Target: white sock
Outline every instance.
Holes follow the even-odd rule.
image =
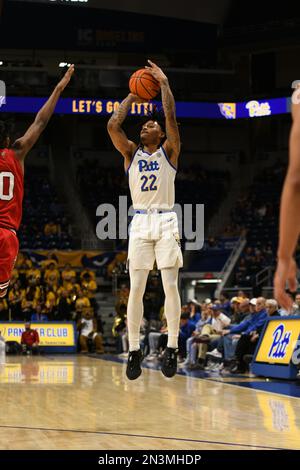
[[[178,346],[178,339],[180,322],[181,310],[181,303],[178,288],[178,274],[179,268],[176,266],[172,268],[166,268],[161,270],[162,281],[165,294],[165,301],[164,310],[167,321],[168,329],[168,340],[167,347],[176,349]]]
[[[136,351],[140,349],[140,328],[143,316],[143,296],[145,291],[149,270],[137,269],[131,269],[129,264],[130,284],[130,292],[128,301],[127,312],[127,322],[129,345],[129,351]]]

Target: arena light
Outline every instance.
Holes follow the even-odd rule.
[[[223,281],[220,279],[202,279],[204,280],[199,280],[198,283],[205,284],[220,283]]]
[[[4,62],[2,61],[0,61],[0,66],[4,65]]]

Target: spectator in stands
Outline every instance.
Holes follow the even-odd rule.
[[[222,313],[220,309],[220,305],[211,305],[210,310],[212,317],[211,323],[209,323],[203,326],[201,335],[198,339],[199,343],[198,363],[190,367],[193,369],[204,369],[205,361],[208,348],[208,344],[213,349],[218,346],[218,342],[222,334],[223,329],[229,326],[231,321],[229,317]]]
[[[230,317],[231,315],[231,304],[228,293],[222,292],[220,295],[219,299],[221,303],[221,311]]]
[[[95,311],[96,307],[96,301],[95,297],[97,289],[97,284],[94,278],[91,277],[89,273],[86,273],[83,278],[81,282],[81,286],[83,291],[86,295],[90,301],[91,304]]]
[[[55,317],[55,321],[71,321],[72,317],[72,302],[67,290],[63,289],[60,296],[58,297],[57,302],[57,307]]]
[[[82,315],[85,310],[90,308],[91,306],[89,299],[84,295],[82,291],[79,291],[78,296],[75,303],[76,319],[77,322],[79,318],[80,320],[82,316]]]
[[[94,317],[92,309],[89,307],[83,309],[82,316],[78,321],[77,326],[78,330],[80,333],[79,342],[80,340],[81,353],[85,354],[89,352],[88,345],[89,340],[94,344],[95,348],[97,354],[103,354],[104,352],[103,341],[102,336],[97,330],[97,322]]]
[[[38,303],[35,308],[31,316],[31,322],[44,322],[48,321],[48,317],[46,311],[44,307],[41,303]]]
[[[248,353],[248,350],[253,347],[251,339],[256,334],[257,330],[261,328],[264,325],[267,318],[266,303],[266,299],[260,296],[256,301],[255,312],[251,316],[250,320],[245,320],[238,325],[233,326],[229,329],[223,331],[223,335],[229,334],[234,335],[239,335],[239,341],[237,342],[235,354],[235,362],[231,368],[231,372],[236,373],[244,373],[247,369],[247,365],[244,361],[243,356]]]
[[[231,317],[231,324],[236,324],[240,323],[241,319],[241,317],[240,306],[243,301],[243,298],[239,297],[236,296],[231,299],[232,316]]]
[[[39,349],[39,335],[37,331],[33,329],[31,329],[31,326],[30,322],[26,322],[25,325],[25,330],[22,334],[21,339],[21,344],[23,352],[23,354],[31,354],[29,353],[37,354]]]
[[[243,355],[243,360],[244,364],[248,365],[252,361],[255,350],[261,334],[264,328],[265,324],[259,327],[248,337],[248,341],[244,338],[244,344],[239,346],[241,349],[240,354]],[[266,302],[266,309],[269,317],[274,317],[280,316],[278,310],[278,302],[274,299],[268,299]]]
[[[58,235],[61,233],[61,229],[60,225],[54,222],[54,221],[50,221],[45,225],[44,229],[44,233],[46,237],[50,236],[51,235]]]
[[[116,341],[116,348],[117,354],[128,353],[128,338],[126,321],[127,313],[127,308],[126,304],[118,303],[115,308],[116,311],[112,330],[112,334]]]
[[[241,335],[233,334],[227,334],[226,330],[222,332],[222,335],[215,349],[207,354],[207,356],[210,362],[213,362],[221,360],[220,364],[217,362],[214,367],[210,367],[211,370],[225,370],[233,364],[236,347],[238,341]],[[250,299],[247,309],[248,309],[251,316],[255,311],[257,298]],[[248,314],[244,318],[245,321],[250,318]],[[231,326],[237,325],[232,323]]]
[[[96,280],[96,276],[94,271],[90,269],[86,268],[80,273],[80,280],[82,281],[87,273],[88,274],[89,274],[91,279]]]
[[[38,303],[41,296],[41,290],[40,286],[37,285],[37,280],[33,277],[31,278],[30,278],[28,287],[25,290],[22,296],[22,309],[26,319],[30,320],[31,316],[35,309],[37,304]]]
[[[167,325],[166,318],[165,315],[160,323],[160,327],[156,330],[158,331],[150,331],[148,340],[149,344],[150,351],[148,356],[146,358],[147,361],[152,361],[158,358],[158,357],[160,353],[159,348],[159,340],[161,336],[161,335],[165,335],[167,332]]]
[[[194,323],[190,321],[190,313],[186,312],[181,314],[180,323],[180,327],[178,345],[178,354],[180,358],[181,359],[185,358],[186,354],[186,345],[187,339],[191,337],[192,333],[195,329],[195,325]]]
[[[53,322],[56,312],[56,294],[51,288],[47,287],[46,290],[46,299],[45,304],[47,315],[50,321],[52,320]]]
[[[266,302],[266,309],[269,317],[270,316],[280,316],[278,309],[278,304],[276,300],[274,299],[267,299]]]
[[[190,314],[190,323],[194,324],[196,327],[197,322],[201,319],[201,309],[199,304],[196,299],[194,299],[188,303],[188,307]]]
[[[202,308],[201,317],[198,321],[194,330],[191,337],[187,339],[186,349],[187,351],[187,356],[185,361],[181,366],[190,368],[188,367],[195,365],[197,361],[198,353],[198,346],[197,339],[201,336],[202,332],[203,326],[211,322],[211,309],[206,306]]]
[[[55,263],[51,262],[49,265],[48,270],[47,268],[44,275],[44,279],[47,286],[52,288],[53,291],[56,291],[58,289],[58,285],[60,278],[60,273],[58,269],[56,268]]]
[[[56,269],[58,265],[58,261],[57,258],[55,254],[50,252],[51,253],[48,253],[47,257],[44,261],[43,259],[40,264],[41,264],[42,269],[46,271],[50,266],[50,265],[54,264],[54,265]]]
[[[118,301],[121,303],[125,303],[127,306],[129,294],[129,289],[128,285],[124,284],[123,283],[120,287],[120,289],[117,295],[118,299]]]
[[[41,277],[41,273],[40,269],[36,268],[37,267],[33,267],[26,271],[26,279],[29,280],[31,279],[29,278],[35,278],[38,284],[39,282],[40,284]]]
[[[243,290],[239,290],[237,294],[237,297],[241,299],[247,299],[247,296]]]
[[[80,291],[81,291],[81,287],[77,282],[75,277],[74,277],[69,281],[64,281],[62,286],[58,289],[58,295],[62,295],[61,294],[63,290],[67,290],[68,294],[73,302],[75,302],[77,298]]]
[[[22,293],[20,285],[20,281],[16,281],[10,287],[8,296],[10,309],[11,309],[11,315],[13,320],[24,320],[22,310]]]
[[[297,316],[300,316],[300,294],[296,294],[295,299],[295,308],[293,314]]]
[[[250,299],[246,298],[240,303],[239,308],[240,318],[240,322],[243,321],[249,317],[249,319],[251,315],[250,306]]]
[[[66,283],[71,282],[73,278],[76,278],[76,273],[74,269],[72,269],[70,264],[68,263],[67,263],[62,271],[61,276],[64,285],[65,281]]]

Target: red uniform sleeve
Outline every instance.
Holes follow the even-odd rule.
[[[39,343],[39,335],[37,331],[35,329],[35,338],[34,342],[37,343]]]
[[[24,331],[21,336],[21,344],[24,344],[25,341],[23,340],[25,340],[24,335],[25,337],[24,333]]]

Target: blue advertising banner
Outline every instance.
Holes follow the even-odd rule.
[[[234,103],[181,102],[176,103],[177,114],[178,118],[232,119],[262,117],[280,114],[290,113],[290,98],[276,98],[278,99],[252,100],[246,102]],[[69,114],[102,115],[104,116],[112,114],[114,110],[118,108],[120,101],[114,100],[97,98],[85,99],[61,98],[58,102],[55,111],[56,114]],[[19,97],[6,97],[6,101],[0,101],[0,112],[13,113],[37,113],[46,101],[48,98]],[[161,102],[147,102],[145,103],[134,103],[131,108],[130,115],[135,116],[146,116],[156,107],[161,108]]]

